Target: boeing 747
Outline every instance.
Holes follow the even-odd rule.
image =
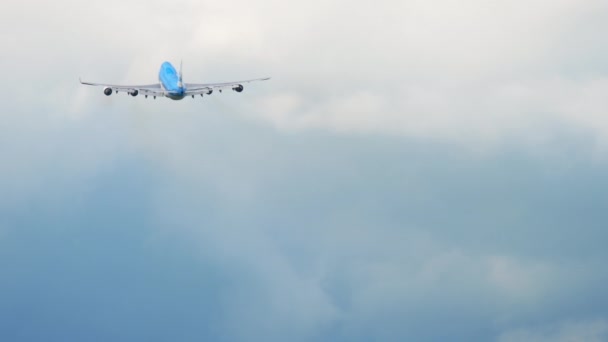
[[[215,90],[231,89],[237,92],[242,92],[244,88],[242,83],[267,80],[271,78],[263,78],[232,82],[218,83],[204,83],[200,84],[192,83],[183,83],[182,78],[181,63],[179,73],[170,62],[165,62],[160,66],[159,77],[159,83],[146,85],[115,85],[92,83],[80,81],[81,84],[87,85],[104,87],[103,93],[108,96],[115,92],[125,92],[132,96],[136,96],[140,93],[146,97],[152,96],[155,100],[157,96],[162,97],[167,97],[173,100],[180,100],[188,96],[194,98],[196,94],[202,96],[205,94],[210,95]]]

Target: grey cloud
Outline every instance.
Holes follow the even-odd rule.
[[[592,298],[599,303],[606,301],[596,287],[607,275],[597,271],[603,254],[601,221],[603,196],[590,189],[606,185],[597,181],[605,166],[587,164],[588,156],[569,162],[569,150],[542,162],[533,155],[523,157],[521,151],[497,157],[471,155],[442,147],[417,146],[398,140],[374,138],[336,138],[329,136],[283,136],[237,124],[225,140],[239,136],[249,142],[245,145],[220,144],[223,152],[205,147],[207,139],[191,136],[181,145],[179,156],[199,156],[195,158],[171,157],[169,164],[183,184],[167,193],[191,194],[181,199],[170,197],[160,203],[161,209],[178,200],[180,211],[160,209],[159,213],[169,225],[178,216],[179,227],[199,238],[204,256],[250,270],[262,277],[258,282],[281,282],[276,276],[299,279],[288,287],[291,293],[325,293],[310,302],[317,317],[326,317],[328,323],[308,326],[322,335],[348,339],[360,337],[393,339],[422,336],[437,340],[452,335],[484,339],[535,318],[549,322],[588,311],[604,314],[598,306],[587,302]],[[271,303],[279,299],[295,309],[300,297],[284,297],[278,292],[265,297]],[[266,311],[268,321],[286,315],[276,308]],[[430,324],[448,325],[431,333]],[[208,208],[210,201],[214,209],[196,214],[198,208]],[[576,298],[580,292],[590,293],[588,299]],[[574,206],[571,195],[583,201]],[[201,156],[222,154],[223,158]],[[458,327],[447,324],[456,319]],[[465,323],[475,321],[477,328]]]
[[[560,324],[538,329],[522,329],[506,333],[498,339],[502,342],[515,341],[532,341],[536,342],[547,341],[600,341],[605,340],[608,336],[608,324],[602,320],[589,320],[591,321],[573,322],[564,322]]]

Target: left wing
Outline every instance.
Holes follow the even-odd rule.
[[[188,83],[184,84],[186,89],[185,95],[190,95],[207,94],[211,92],[216,89],[220,90],[230,88],[240,93],[243,89],[242,83],[248,83],[258,81],[262,81],[269,80],[270,76],[266,78],[262,78],[231,82],[217,83],[210,83],[202,84]]]
[[[166,95],[159,83],[154,84],[142,85],[118,85],[104,84],[96,83],[84,82],[80,79],[80,83],[84,85],[97,86],[108,88],[117,93],[120,92],[126,92],[131,94],[135,92],[139,93],[143,95],[160,96]]]

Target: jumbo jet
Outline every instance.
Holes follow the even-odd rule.
[[[218,83],[205,83],[201,84],[191,83],[183,83],[182,78],[182,69],[181,62],[179,73],[170,62],[165,62],[160,66],[159,77],[159,83],[144,85],[115,85],[92,83],[80,81],[81,84],[87,85],[104,87],[103,91],[106,96],[110,96],[114,92],[125,92],[134,97],[141,93],[144,97],[152,96],[155,100],[157,96],[162,97],[167,97],[173,100],[180,100],[188,96],[194,98],[196,94],[202,96],[205,94],[210,95],[216,88],[220,93],[224,89],[231,89],[237,92],[242,92],[244,88],[242,83],[267,80],[271,78],[263,78],[232,82]]]

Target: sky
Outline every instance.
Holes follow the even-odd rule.
[[[252,341],[608,341],[608,248],[608,46],[603,33],[608,31],[608,3],[602,0],[330,1],[102,1],[7,1],[0,12],[0,63],[3,67],[0,108],[0,340],[7,341]],[[155,83],[161,62],[184,63],[184,82],[219,82],[270,76],[273,80],[247,85],[242,93],[229,92],[179,101],[103,94],[101,88],[81,86],[77,79],[118,84]]]

